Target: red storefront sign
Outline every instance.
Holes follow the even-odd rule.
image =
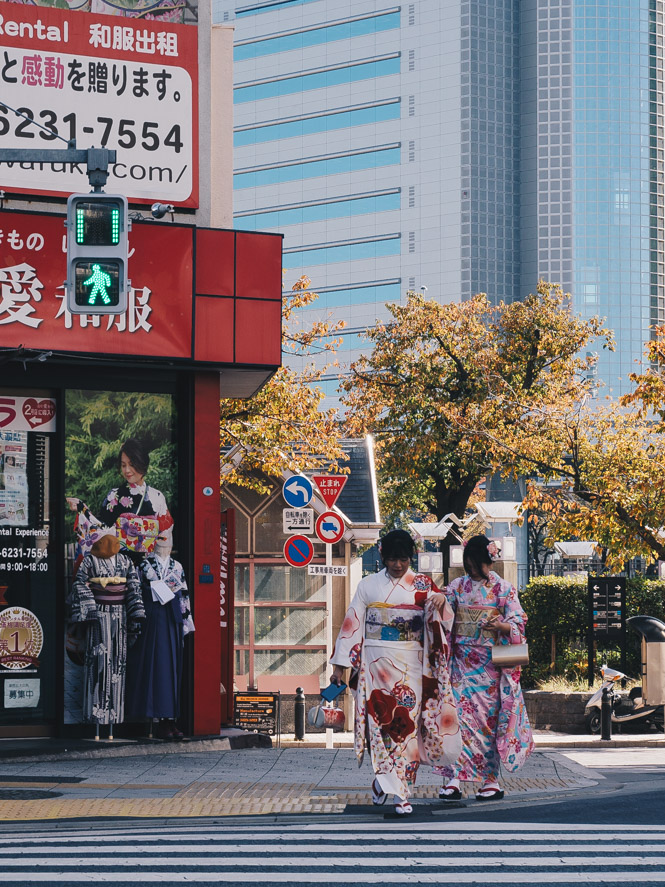
[[[66,272],[66,235],[62,216],[0,211],[0,348],[47,349],[56,352],[125,356],[134,359],[156,359],[208,365],[232,365],[279,366],[281,361],[281,236],[209,229],[166,223],[135,223],[130,234],[129,277],[132,283],[127,313],[117,316],[73,316],[67,311],[64,287]]]
[[[0,148],[64,149],[64,141],[76,140],[76,148],[105,147],[118,150],[117,161],[110,170],[107,192],[125,194],[131,202],[167,201],[176,205],[198,207],[198,66],[197,27],[154,20],[127,18],[20,4],[0,3],[1,100],[41,125],[42,129],[0,105]],[[0,166],[0,186],[8,191],[38,194],[64,195],[88,190],[84,164],[25,163]]]

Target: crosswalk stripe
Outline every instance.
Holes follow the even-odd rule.
[[[137,845],[135,840],[130,843],[128,839],[123,839],[123,844],[114,848],[106,848],[106,852],[119,853],[129,850],[136,855],[146,855],[155,853],[176,851],[180,854],[189,855],[200,853],[243,853],[248,845],[241,843],[183,843],[171,840],[155,843]],[[603,853],[619,851],[642,852],[665,851],[665,840],[640,843],[624,839],[624,843],[598,841],[590,844],[583,844],[567,841],[565,845],[576,852]],[[383,853],[413,852],[416,848],[423,852],[433,852],[441,850],[442,840],[401,843],[376,842],[372,845],[354,844],[345,843],[345,854],[347,858],[363,853],[369,853],[378,849]],[[291,843],[287,841],[276,843],[261,843],[262,852],[283,852],[320,855],[328,850],[335,852],[339,851],[339,842]],[[78,847],[76,842],[68,842],[62,846],[49,846],[42,851],[51,855],[70,854],[73,846],[85,859],[98,858],[99,850],[88,845]],[[557,852],[561,845],[554,839],[546,843],[535,844],[521,842],[513,849],[502,848],[501,853]],[[486,853],[490,844],[493,850],[496,846],[496,839],[489,839],[484,842],[457,842],[455,853]],[[42,843],[36,841],[34,845],[0,850],[0,862],[6,862],[18,855],[34,854]]]
[[[619,831],[606,831],[600,825],[596,831],[578,831],[573,828],[562,829],[554,827],[547,830],[548,841],[559,837],[564,840],[587,841],[596,844],[610,844],[618,840],[643,841],[665,841],[665,830],[661,827],[652,830],[645,827],[633,832],[623,829]],[[496,843],[496,823],[487,823],[483,828],[484,834],[462,832],[458,822],[454,826],[455,830],[443,823],[434,829],[410,830],[406,824],[384,822],[381,831],[391,834],[397,830],[400,839],[422,840],[427,833],[444,834],[447,841],[483,841]],[[31,843],[56,844],[75,839],[82,844],[116,843],[135,840],[137,830],[96,834],[67,832],[67,836],[62,834],[38,836],[34,833],[12,835],[12,843]],[[263,829],[251,832],[223,827],[221,830],[226,838],[241,837],[246,841],[259,840],[263,843],[268,835],[272,838],[289,836],[286,828],[278,831],[277,835]],[[198,844],[206,840],[215,840],[220,843],[226,843],[220,836],[220,831],[205,831],[195,830],[195,840],[191,840],[191,831],[184,832],[174,828],[171,840],[179,843],[187,834],[192,843]],[[543,833],[524,830],[516,823],[516,834],[510,836],[510,840],[519,843],[543,840]],[[299,839],[315,842],[339,842],[338,837],[332,837],[330,830],[319,833],[300,831]],[[368,830],[362,823],[362,835],[358,835],[359,825],[354,830],[356,834],[344,838],[346,846],[366,842]],[[140,834],[155,838],[164,836],[164,829],[146,832],[141,830]],[[335,826],[335,835],[340,831]]]
[[[227,872],[221,877],[215,873],[195,872],[172,872],[164,873],[146,872],[140,874],[141,883],[194,883],[198,882],[255,884],[256,875],[251,873]],[[61,880],[65,883],[102,883],[106,882],[121,883],[136,883],[136,873],[118,872],[109,873],[91,872],[72,872],[62,873],[61,877],[52,872],[26,873],[21,872],[21,884]],[[642,884],[665,883],[665,872],[641,873],[643,872],[616,872],[596,873],[576,872],[574,878],[576,884],[638,883]],[[430,883],[441,884],[443,872],[430,873],[418,872],[393,873],[380,870],[372,873],[357,872],[353,876],[354,883],[371,884],[400,883]],[[533,884],[534,873],[522,872],[493,872],[491,876],[493,884]],[[540,872],[537,879],[541,883],[571,883],[571,872]],[[459,872],[454,874],[456,884],[487,884],[487,880],[481,873]],[[323,883],[339,886],[335,874],[311,872],[300,883]],[[293,882],[293,872],[275,872],[270,875],[271,883]]]
[[[602,857],[564,856],[559,852],[538,858],[505,856],[497,850],[495,859],[487,859],[486,854],[479,860],[469,857],[446,856],[430,857],[415,856],[407,857],[388,857],[379,861],[373,856],[349,856],[345,853],[339,858],[314,858],[305,860],[286,857],[256,856],[244,855],[238,858],[224,856],[195,859],[180,857],[175,858],[162,856],[126,858],[101,856],[93,859],[96,866],[113,866],[130,867],[182,865],[193,868],[276,867],[283,869],[322,868],[332,869],[358,867],[376,867],[381,864],[393,867],[404,867],[417,865],[423,867],[439,867],[448,871],[459,868],[482,867],[491,869],[506,866],[539,868],[553,865],[571,867],[660,866],[665,868],[665,856],[638,857],[606,855]],[[92,859],[81,860],[77,855],[56,860],[40,857],[13,861],[5,865],[4,871],[27,866],[44,867],[79,867],[88,864]]]

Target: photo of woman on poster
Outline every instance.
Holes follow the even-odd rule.
[[[123,444],[118,455],[118,465],[123,481],[119,486],[109,490],[98,516],[94,515],[86,504],[79,498],[69,496],[67,503],[71,510],[78,512],[75,527],[78,544],[77,556],[82,557],[89,552],[103,529],[114,527],[124,549],[134,554],[139,562],[142,556],[152,551],[160,533],[170,530],[174,523],[163,494],[145,481],[150,462],[149,454],[141,442],[134,438],[129,438]]]

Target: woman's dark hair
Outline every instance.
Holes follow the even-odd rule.
[[[484,575],[483,565],[492,565],[492,559],[489,552],[490,539],[483,535],[477,535],[470,538],[465,545],[463,552],[463,565],[468,574],[472,571],[469,567],[473,567],[475,572],[481,575]]]
[[[415,551],[415,544],[411,536],[405,530],[392,530],[379,540],[381,555],[383,561],[392,557],[401,558],[408,557],[409,559],[413,558]]]
[[[148,452],[140,441],[134,438],[130,438],[125,441],[120,450],[118,457],[118,467],[120,469],[123,453],[141,475],[145,475],[147,473],[150,461]]]

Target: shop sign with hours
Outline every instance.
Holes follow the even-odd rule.
[[[112,166],[106,191],[125,194],[130,200],[161,201],[190,206],[197,206],[196,49],[196,28],[148,20],[120,19],[29,6],[4,4],[0,19],[0,68],[1,98],[24,115],[20,117],[0,103],[0,148],[44,149],[65,147],[59,137],[76,141],[77,148],[104,147],[117,150],[117,162]],[[54,194],[88,191],[89,186],[84,164],[26,163],[1,164],[0,186],[13,191]]]

